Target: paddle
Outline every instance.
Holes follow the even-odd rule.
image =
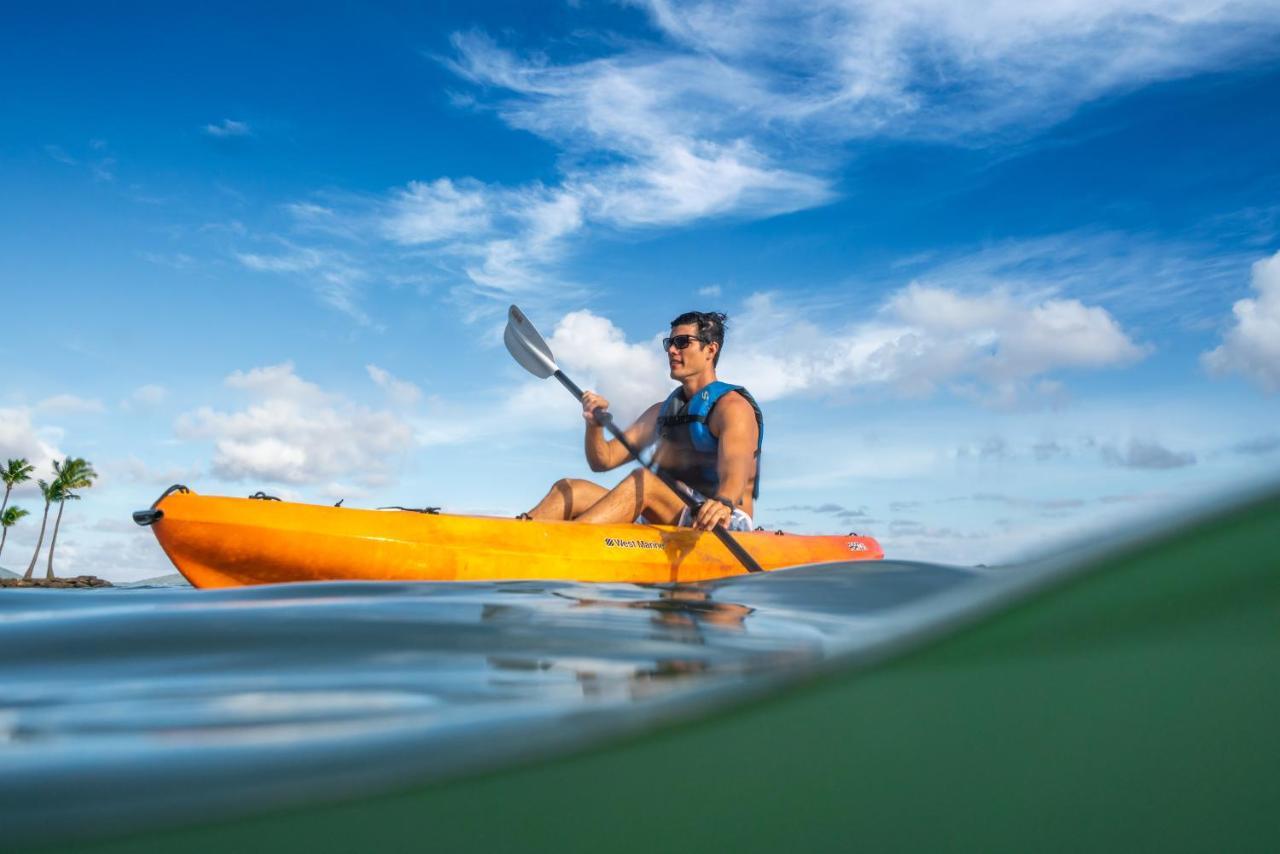
[[[581,403],[584,392],[558,368],[550,349],[536,329],[519,308],[511,305],[503,342],[515,360],[532,374],[542,379],[554,377]],[[595,420],[623,445],[625,449],[678,496],[696,513],[699,503],[684,490],[678,487],[674,480],[654,462],[644,462],[638,449],[632,445],[607,411],[597,408],[593,413]],[[749,572],[759,572],[763,569],[724,528],[718,525],[711,531]]]

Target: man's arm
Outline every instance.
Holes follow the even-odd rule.
[[[736,506],[741,504],[748,488],[759,440],[759,430],[753,407],[743,398],[735,393],[724,396],[713,410],[708,426],[717,435],[719,446],[717,467],[719,480],[719,492],[717,496],[728,499]],[[694,527],[709,531],[715,524],[727,525],[733,511],[719,501],[711,500],[706,502],[698,512]]]
[[[619,440],[607,438],[604,429],[594,420],[593,411],[598,408],[607,409],[610,402],[588,390],[583,397],[583,416],[586,421],[586,430],[584,444],[587,461],[592,471],[601,472],[610,470],[634,459]],[[641,451],[655,441],[657,420],[661,407],[661,402],[650,407],[630,426],[622,433],[632,445]]]

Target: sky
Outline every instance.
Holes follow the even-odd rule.
[[[565,372],[629,420],[672,389],[659,343],[673,317],[692,308],[729,314],[720,378],[749,387],[766,413],[759,525],[805,533],[857,531],[880,539],[890,557],[990,565],[1061,548],[1280,477],[1280,2],[1122,0],[970,5],[931,0],[759,2],[548,2],[537,3],[226,4],[195,10],[164,4],[47,4],[8,11],[0,36],[0,458],[28,457],[47,478],[54,458],[87,457],[101,478],[65,511],[56,569],[128,581],[173,571],[149,533],[129,520],[173,482],[207,494],[253,494],[362,507],[438,505],[448,512],[511,515],[531,507],[556,477],[593,477],[581,453],[582,418],[564,389],[524,374],[500,343],[507,306],[517,303],[543,331]],[[22,571],[33,552],[42,504],[30,483],[11,498],[34,514],[12,527],[0,565]]]

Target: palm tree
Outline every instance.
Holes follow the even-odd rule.
[[[8,529],[20,519],[29,515],[28,511],[15,505],[15,506],[5,508],[0,514],[0,527],[2,527],[2,531],[0,531],[0,553],[2,553],[7,535]]]
[[[56,477],[51,483],[40,479],[36,481],[45,500],[43,519],[34,554],[23,577],[24,580],[31,580],[32,576],[42,545],[51,503],[58,498],[62,488]]]
[[[27,460],[22,458],[17,459],[9,458],[4,468],[0,470],[0,478],[5,486],[5,490],[3,500],[0,504],[0,515],[4,512],[12,490],[15,486],[30,479],[31,475],[34,471],[34,467]]]
[[[62,513],[67,500],[77,500],[81,497],[72,490],[91,488],[98,475],[89,462],[82,458],[67,458],[60,464],[55,460],[54,465],[57,480],[62,486],[56,499],[59,504],[59,510],[56,518],[54,531],[51,539],[46,578],[50,580],[54,580],[53,560]]]

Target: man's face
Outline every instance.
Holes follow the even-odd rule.
[[[682,336],[688,336],[692,339],[684,349],[679,349],[674,342],[667,347],[666,352],[669,363],[671,378],[677,380],[696,375],[705,369],[712,361],[715,351],[714,345],[709,345],[697,340],[698,332],[697,324],[683,324],[671,328],[670,337],[675,340]]]

